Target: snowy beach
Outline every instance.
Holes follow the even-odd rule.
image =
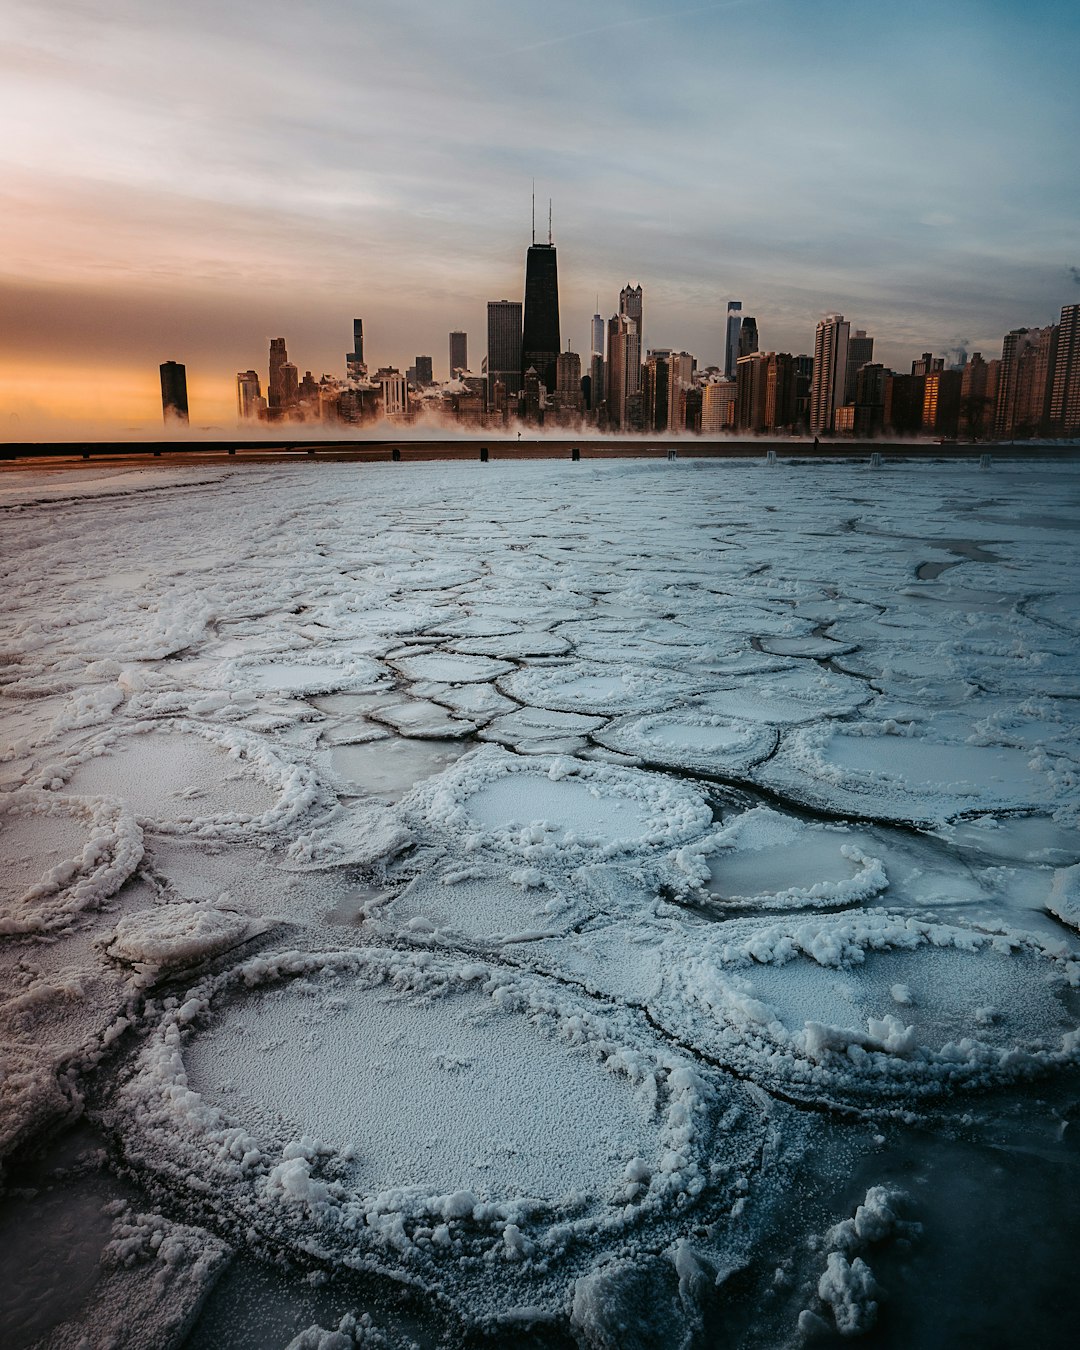
[[[167,1350],[339,1350],[355,1346],[773,1347],[1071,1344],[1080,1180],[1080,463],[1027,459],[813,464],[753,460],[89,466],[48,475],[10,469],[0,478],[3,584],[0,965],[1,1344]]]

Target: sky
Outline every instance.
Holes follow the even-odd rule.
[[[539,237],[545,238],[550,196],[559,261],[563,342],[587,352],[589,316],[615,312],[622,284],[643,285],[645,345],[691,350],[702,365],[722,360],[726,300],[737,297],[758,321],[762,349],[811,352],[816,321],[836,310],[877,337],[876,358],[902,370],[924,350],[997,352],[1007,329],[1055,321],[1063,304],[1080,302],[1080,7],[1075,0],[733,0],[714,4],[617,0],[453,0],[307,0],[190,0],[168,7],[135,0],[0,0],[0,437],[18,440],[50,428],[137,425],[161,420],[157,364],[171,358],[186,363],[193,423],[235,427],[235,372],[266,369],[268,338],[282,335],[299,370],[342,376],[355,315],[364,319],[368,365],[407,365],[427,353],[445,378],[449,330],[465,329],[474,370],[486,351],[486,301],[521,297],[534,179]]]

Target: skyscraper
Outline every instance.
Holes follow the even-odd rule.
[[[299,402],[299,379],[298,368],[292,362],[286,361],[280,366],[280,407],[284,410],[291,410],[296,408]]]
[[[1004,336],[994,423],[994,436],[1005,438],[1015,435],[1030,436],[1045,430],[1051,420],[1053,404],[1053,391],[1056,380],[1056,358],[1059,333],[1057,324],[1043,328],[1013,330]]]
[[[494,402],[495,383],[502,383],[506,397],[516,396],[522,386],[522,302],[506,300],[487,302],[487,374],[489,386],[489,401]]]
[[[867,335],[865,330],[857,330],[854,334],[849,336],[847,365],[843,403],[851,403],[856,401],[856,381],[859,370],[873,359],[874,338]]]
[[[363,322],[361,318],[354,318],[353,324],[354,344],[353,351],[346,354],[346,367],[348,379],[362,379],[367,373],[364,357]]]
[[[454,379],[458,372],[468,370],[467,339],[467,334],[459,329],[449,333],[449,362],[450,378]]]
[[[633,287],[628,283],[620,292],[619,307],[619,313],[624,314],[635,321],[637,333],[641,342],[641,354],[644,355],[643,304],[642,289],[640,285]]]
[[[830,314],[818,324],[815,337],[814,366],[810,397],[810,429],[813,434],[830,433],[834,430],[836,408],[843,405],[846,377],[850,324],[839,314]]]
[[[604,332],[605,326],[601,313],[595,313],[591,321],[591,343],[590,354],[603,356],[604,350]]]
[[[735,421],[736,397],[737,392],[735,380],[713,378],[702,387],[701,433],[706,434],[714,434],[732,429]]]
[[[255,370],[237,373],[237,392],[238,414],[241,421],[256,420],[266,411],[266,401],[262,398],[259,376]]]
[[[579,354],[571,351],[564,351],[558,357],[556,363],[556,383],[555,400],[559,414],[580,414],[583,408],[583,399],[581,383],[581,359]]]
[[[608,356],[606,386],[606,399],[609,420],[614,427],[626,430],[633,429],[633,418],[630,414],[630,401],[635,398],[640,405],[640,338],[635,320],[624,312],[610,318],[608,325]]]
[[[522,336],[522,373],[534,367],[541,381],[550,392],[555,388],[556,364],[560,350],[559,304],[556,249],[549,236],[548,244],[532,243],[527,253]]]
[[[675,424],[675,415],[678,406],[675,367],[672,353],[667,349],[650,351],[645,362],[642,379],[643,421],[645,431],[666,432]]]
[[[759,349],[759,339],[756,318],[751,316],[747,316],[742,319],[739,335],[738,356],[742,357],[757,353]]]
[[[270,339],[269,358],[268,406],[271,415],[279,414],[284,405],[283,394],[283,380],[282,371],[284,366],[288,361],[285,338]]]
[[[430,386],[433,382],[433,363],[431,356],[420,355],[415,358],[415,383],[420,386]]]
[[[1050,398],[1050,430],[1054,436],[1075,436],[1080,434],[1080,303],[1062,307],[1060,320],[1057,353]]]
[[[727,307],[726,334],[724,365],[724,374],[726,378],[731,379],[735,377],[739,348],[742,302],[737,300],[729,300]]]
[[[160,376],[162,400],[163,418],[166,425],[173,423],[187,424],[189,418],[186,379],[186,369],[184,365],[171,360],[160,364]]]

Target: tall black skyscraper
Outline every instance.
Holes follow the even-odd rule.
[[[560,352],[560,333],[556,247],[552,243],[549,218],[549,241],[545,244],[536,244],[533,232],[533,242],[527,253],[522,342],[522,373],[533,366],[549,392],[556,389],[556,362]]]
[[[364,358],[363,320],[359,318],[354,318],[353,324],[354,344],[353,351],[346,353],[346,365],[348,378],[361,379],[366,375],[367,369]]]
[[[189,418],[186,379],[186,369],[184,365],[170,360],[160,365],[160,373],[163,415],[166,424],[175,421],[187,424]]]

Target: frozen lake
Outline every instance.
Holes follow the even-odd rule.
[[[803,1346],[1073,1345],[1080,1175],[1080,465],[1037,460],[804,464],[743,461],[216,465],[49,475],[47,494],[31,470],[4,474],[0,979],[0,1261],[4,1350],[117,1345],[155,1350],[282,1350],[499,1345],[761,1350]]]

